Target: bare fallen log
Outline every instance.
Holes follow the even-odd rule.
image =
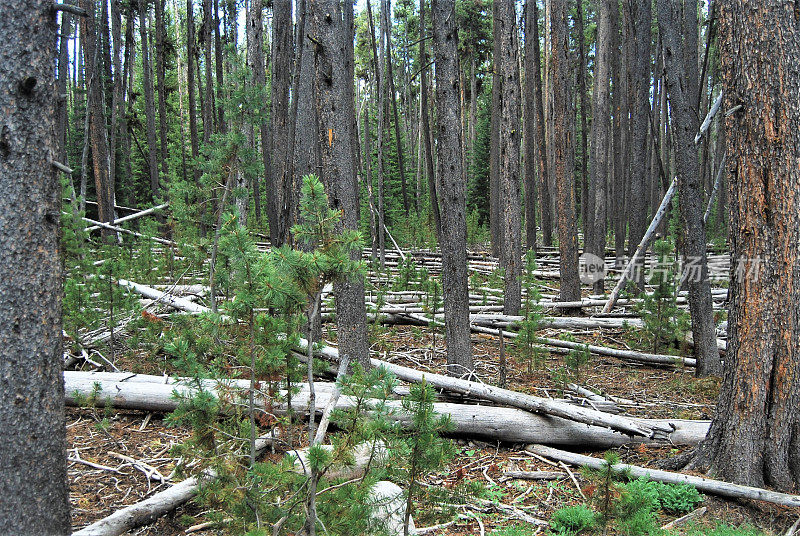
[[[411,368],[378,360],[371,359],[372,366],[382,366],[402,380],[415,383],[427,382],[438,388],[503,404],[533,412],[555,416],[594,426],[602,426],[628,434],[652,438],[659,434],[669,434],[672,430],[667,426],[638,422],[623,416],[610,414],[584,407],[578,407],[565,403],[471,381],[438,374],[425,373]],[[338,360],[338,350],[328,353]],[[300,339],[301,346],[307,346],[307,341]]]
[[[759,488],[734,484],[722,481],[695,476],[625,464],[615,464],[612,469],[616,473],[624,473],[629,471],[630,475],[636,478],[645,477],[651,480],[668,483],[681,483],[690,484],[702,492],[725,497],[763,501],[790,507],[800,507],[800,496],[787,494]],[[602,467],[604,460],[540,445],[530,445],[526,450],[537,455],[575,465],[598,469]]]
[[[163,204],[152,207],[148,209],[125,216],[117,219],[109,224],[117,226],[124,222],[133,220],[138,219],[142,217],[147,216],[161,209],[168,207],[169,203],[168,202]],[[100,225],[92,225],[83,231],[88,232],[102,228]]]
[[[536,481],[549,480],[555,480],[563,478],[567,478],[568,475],[562,472],[554,471],[535,471],[531,472],[527,471],[507,471],[502,474],[505,479],[512,479]]]
[[[636,427],[643,429],[671,429],[667,437],[651,439],[626,435],[601,426],[592,426],[556,417],[535,414],[515,408],[447,403],[434,403],[434,409],[437,413],[450,416],[454,426],[452,435],[513,443],[541,443],[553,445],[578,445],[590,448],[609,448],[626,444],[659,444],[694,445],[705,437],[709,425],[708,421],[630,419]],[[184,385],[167,385],[162,383],[98,381],[65,374],[65,396],[67,405],[77,406],[81,398],[93,394],[95,384],[99,384],[101,389],[97,404],[101,406],[109,402],[116,408],[166,412],[173,411],[179,402],[172,394],[192,395],[192,389]],[[293,411],[302,413],[308,411],[308,390],[302,389],[292,397]],[[401,401],[387,401],[387,406],[392,412],[390,418],[404,425],[409,424],[401,409]],[[343,395],[336,404],[337,409],[355,408],[355,400]],[[316,395],[318,407],[322,409],[329,399],[331,392],[318,390]],[[275,404],[270,410],[279,414],[286,413],[285,404]],[[264,409],[263,402],[258,403],[259,410]]]
[[[695,366],[695,359],[661,354],[652,354],[619,349],[542,337],[538,337],[537,342],[545,345],[569,349],[582,349],[587,348],[593,354],[606,356],[631,361],[649,364],[665,366],[673,366],[677,365],[690,366]],[[471,326],[472,331],[492,335],[497,335],[497,331],[493,329],[476,326]],[[504,336],[511,338],[515,338],[517,334],[513,332],[504,331]]]
[[[669,207],[677,185],[677,178],[676,176],[665,194],[660,205],[651,222],[624,271],[621,275],[609,298],[602,311],[606,313],[610,312],[618,296],[625,284],[630,278],[634,268],[638,263],[640,257],[642,257],[650,242],[658,225]]]

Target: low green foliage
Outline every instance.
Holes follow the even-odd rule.
[[[488,535],[493,536],[534,536],[539,533],[532,525],[515,525],[494,530]]]
[[[518,334],[514,340],[513,347],[517,355],[527,363],[529,373],[541,367],[543,358],[543,352],[537,345],[537,334],[542,316],[542,310],[539,304],[541,297],[534,272],[536,268],[536,259],[534,250],[528,250],[525,256],[525,268],[522,275],[521,282],[525,293],[521,311],[523,318],[519,323]]]
[[[575,536],[586,530],[591,528],[595,525],[596,515],[591,509],[584,505],[579,505],[562,508],[555,511],[550,521],[551,533],[555,536]]]

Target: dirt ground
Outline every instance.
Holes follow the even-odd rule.
[[[168,482],[177,461],[169,449],[189,436],[189,430],[166,426],[163,415],[134,411],[111,411],[89,408],[67,410],[69,473],[74,528],[79,528],[166,488]],[[480,480],[498,501],[539,519],[548,520],[553,511],[564,506],[582,503],[581,490],[589,483],[576,469],[570,474],[557,464],[536,458],[524,451],[524,445],[492,444],[455,438],[458,454],[444,470],[425,478],[428,486],[454,487],[461,480]],[[658,368],[593,357],[582,373],[581,384],[598,392],[625,399],[618,405],[631,415],[646,417],[710,419],[719,384],[714,381],[694,379],[691,369]],[[428,328],[396,327],[373,332],[373,350],[383,358],[425,370],[442,371],[444,360],[440,334],[436,335],[436,353],[430,351],[434,336]],[[795,520],[800,512],[763,503],[730,502],[707,496],[705,503],[709,510],[699,523],[722,521],[733,524],[750,523],[770,534],[781,534]],[[508,388],[543,396],[562,396],[550,373],[563,362],[563,356],[551,352],[537,369],[531,369],[506,347]],[[430,534],[449,535],[489,534],[493,528],[522,523],[506,510],[502,511],[482,502],[464,506],[456,522]],[[202,510],[190,502],[152,524],[132,532],[140,535],[221,534],[219,526],[202,527],[207,520]],[[492,337],[472,335],[478,376],[485,383],[497,383],[499,341]],[[646,466],[681,452],[678,448],[637,446],[617,449],[623,461]],[[166,373],[164,360],[144,360],[134,352],[118,358],[117,365],[128,371],[153,373]],[[635,333],[605,330],[601,333],[579,333],[578,340],[622,347]],[[508,471],[538,471],[562,471],[563,477],[551,482],[533,482],[510,479],[503,474]],[[418,528],[443,522],[423,509],[415,516]],[[597,456],[603,453],[585,452]]]

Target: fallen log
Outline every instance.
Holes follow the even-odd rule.
[[[759,488],[734,484],[722,481],[701,477],[619,463],[613,466],[612,470],[618,474],[628,474],[636,478],[644,477],[654,481],[669,483],[683,483],[692,485],[701,492],[725,497],[763,501],[790,507],[800,507],[800,496],[787,494]],[[593,457],[565,451],[537,444],[527,447],[526,451],[541,456],[578,466],[600,469],[604,465],[604,460]]]
[[[606,313],[610,312],[618,296],[625,284],[631,276],[633,269],[637,266],[639,258],[642,257],[650,242],[658,225],[669,207],[677,185],[677,177],[674,178],[651,222],[624,271],[621,275],[602,311]]]
[[[557,417],[536,414],[516,408],[436,402],[433,410],[442,415],[449,415],[453,424],[452,435],[512,443],[541,443],[553,445],[567,445],[603,449],[629,444],[658,444],[694,445],[705,437],[709,426],[709,421],[630,419],[641,429],[671,429],[671,433],[660,438],[633,437],[598,426],[592,426]],[[193,391],[189,386],[146,382],[119,382],[83,378],[65,373],[65,400],[67,405],[78,406],[81,398],[89,396],[94,392],[95,384],[99,384],[101,390],[96,404],[102,406],[109,402],[115,409],[136,409],[157,412],[171,412],[177,407],[178,401],[172,394],[191,395]],[[408,417],[403,415],[401,401],[391,400],[385,404],[391,412],[389,418],[403,425],[409,425]],[[293,411],[303,413],[308,411],[308,391],[306,387],[292,397]],[[317,390],[318,415],[329,399],[331,391]],[[336,405],[336,409],[352,409],[356,403],[351,397],[341,396]],[[271,412],[285,415],[286,405],[281,403],[271,406]],[[263,402],[258,402],[259,411],[264,409]]]
[[[426,382],[438,388],[468,396],[472,396],[532,412],[550,415],[589,425],[607,427],[631,435],[637,435],[652,439],[658,435],[669,435],[672,431],[670,427],[659,424],[636,421],[624,416],[610,414],[589,408],[573,406],[569,404],[476,382],[438,374],[426,373],[407,367],[371,358],[371,364],[376,367],[383,366],[401,380],[416,383]],[[331,349],[330,355],[338,361],[338,351]],[[300,339],[300,345],[307,347],[307,341]]]
[[[116,226],[124,222],[134,220],[151,214],[161,209],[168,207],[169,203],[168,202],[163,204],[152,207],[117,219],[108,224]],[[101,228],[101,225],[93,225],[83,230],[86,232],[90,232]]]
[[[576,349],[581,350],[586,348],[593,354],[611,357],[631,361],[649,364],[665,366],[695,366],[695,359],[661,354],[654,354],[623,350],[595,345],[542,337],[537,337],[537,342],[544,345],[567,349]],[[472,331],[490,335],[497,335],[497,331],[493,329],[479,326],[471,326]],[[514,338],[518,335],[514,332],[503,331],[504,337]]]
[[[563,478],[567,478],[568,475],[562,472],[554,471],[535,471],[531,472],[525,471],[507,471],[502,474],[505,479],[512,479],[536,481],[549,480],[555,480]]]

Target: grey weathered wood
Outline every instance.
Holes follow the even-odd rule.
[[[108,225],[113,225],[117,226],[121,223],[137,219],[154,213],[169,206],[169,203],[167,202],[123,217],[116,219]],[[86,228],[85,231],[88,232],[102,228],[100,224],[96,224]]]
[[[612,469],[616,473],[628,472],[635,478],[645,477],[654,481],[669,483],[681,483],[690,484],[702,492],[727,497],[763,501],[790,507],[800,507],[800,496],[777,492],[760,488],[739,485],[717,480],[701,477],[625,464],[615,464]],[[565,451],[541,445],[533,445],[526,448],[530,452],[545,457],[580,466],[596,469],[600,469],[605,462],[601,459]]]
[[[634,254],[619,279],[602,311],[604,313],[610,312],[614,305],[618,296],[625,284],[631,277],[634,268],[637,264],[640,257],[642,257],[648,246],[653,236],[658,225],[668,209],[677,187],[677,178],[674,178],[648,228],[641,240]]]
[[[553,445],[578,445],[589,448],[608,448],[629,444],[665,444],[664,440],[652,440],[642,437],[634,437],[597,426],[592,426],[556,417],[535,414],[515,408],[436,402],[433,407],[436,413],[450,416],[454,426],[452,435],[497,440],[510,443],[543,443]],[[75,376],[68,372],[65,376],[66,403],[70,405],[78,403],[75,393],[87,396],[93,392],[94,387],[98,382],[102,390],[97,404],[106,404],[106,394],[115,408],[124,409],[138,409],[162,412],[172,411],[178,406],[172,392],[191,394],[191,388],[183,385],[170,385],[146,382],[135,382],[105,381]],[[704,438],[708,429],[708,421],[672,420],[653,420],[630,418],[642,428],[670,429],[669,443],[680,445],[695,445]],[[292,397],[292,406],[295,412],[308,412],[308,389],[302,389]],[[408,418],[401,413],[401,401],[389,400],[386,406],[394,412],[391,418],[403,425],[408,424]],[[330,398],[332,390],[319,390],[321,382],[317,382],[316,407],[323,407]],[[356,402],[351,397],[341,396],[335,406],[339,409],[353,408]],[[279,413],[286,411],[284,405],[276,405],[271,409]]]

